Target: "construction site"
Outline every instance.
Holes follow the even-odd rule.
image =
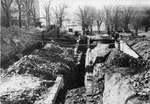
[[[15,26],[6,27],[1,25],[1,57],[0,80],[0,104],[150,104],[150,29],[139,28],[134,31],[128,28],[123,30],[116,28],[116,22],[112,23],[107,19],[102,21],[106,23],[105,30],[101,30],[99,25],[97,31],[93,30],[88,23],[88,21],[82,23],[82,31],[76,30],[73,28],[63,29],[60,24],[52,25],[44,30],[39,30],[41,29],[33,27],[27,28],[22,28]]]

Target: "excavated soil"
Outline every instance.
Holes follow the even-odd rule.
[[[76,87],[77,73],[75,61],[76,59],[73,55],[73,49],[71,48],[62,47],[56,44],[49,44],[44,47],[44,48],[39,50],[35,50],[31,55],[27,55],[22,58],[15,64],[11,66],[7,69],[6,70],[2,69],[1,68],[0,81],[0,88],[4,90],[0,90],[0,100],[2,104],[40,104],[40,102],[42,102],[48,97],[47,94],[50,90],[54,83],[57,76],[58,75],[63,75],[64,77],[65,88],[68,89],[75,87]]]
[[[93,95],[94,103],[96,104],[100,104],[98,103],[102,102],[104,87],[104,77],[105,73],[119,73],[124,76],[121,76],[125,78],[127,77],[125,76],[131,75],[129,79],[130,85],[132,90],[139,94],[137,99],[141,101],[145,101],[145,103],[148,99],[149,87],[150,79],[149,68],[150,70],[149,62],[142,59],[148,59],[149,57],[149,47],[150,45],[149,38],[141,37],[132,37],[128,36],[130,37],[124,37],[124,40],[136,51],[143,57],[141,58],[135,59],[135,58],[128,55],[116,49],[112,49],[110,53],[106,58],[105,62],[97,63],[95,64],[94,69],[95,70],[98,72],[94,73],[93,82]],[[67,92],[64,103],[67,104],[73,104],[75,103],[80,104],[85,104],[86,102],[86,98],[85,87],[79,87],[81,88],[73,89]],[[146,57],[145,55],[146,51],[148,53]],[[118,68],[118,69],[115,67],[122,67],[122,69]],[[128,71],[129,67],[132,70]],[[136,74],[135,72],[136,69]]]
[[[5,68],[7,65],[11,65],[12,64],[16,61],[19,59],[16,59],[16,54],[22,53],[28,49],[28,51],[33,49],[38,48],[38,41],[41,40],[41,32],[36,29],[37,28],[31,27],[28,29],[23,29],[13,26],[8,28],[4,27],[1,27],[1,44],[0,42],[1,46],[0,48],[1,50],[1,67]]]
[[[150,37],[146,37],[138,36],[136,37],[130,36],[122,38],[135,50],[135,51],[145,59],[145,60],[150,59]]]
[[[43,49],[39,50],[35,50],[32,55],[30,55],[24,58],[17,67],[10,68],[7,70],[0,69],[1,73],[2,72],[1,76],[1,80],[0,87],[4,89],[3,92],[1,91],[0,98],[2,102],[6,102],[9,104],[31,104],[35,103],[37,104],[42,101],[47,97],[46,92],[50,90],[50,88],[54,83],[55,79],[58,74],[60,74],[64,75],[65,81],[65,89],[68,89],[66,90],[61,90],[60,93],[63,93],[58,96],[59,99],[64,99],[59,102],[58,100],[58,104],[62,103],[69,104],[73,104],[75,103],[80,104],[84,104],[86,101],[85,87],[84,86],[77,88],[78,86],[76,82],[78,82],[78,80],[77,76],[78,72],[76,64],[76,59],[73,54],[73,49],[71,48],[62,47],[56,44],[47,44]],[[93,96],[95,103],[96,104],[100,103],[102,99],[103,95],[104,85],[104,75],[106,71],[107,73],[109,69],[113,69],[115,67],[143,67],[140,74],[136,74],[131,76],[130,80],[131,86],[132,89],[142,95],[146,98],[143,94],[147,95],[149,91],[149,85],[150,77],[149,66],[148,62],[142,59],[136,59],[115,49],[113,49],[109,56],[107,58],[105,62],[101,63],[96,63],[94,67],[98,72],[94,74],[93,83],[94,87],[93,92]],[[134,38],[127,39],[130,37],[126,37],[126,39],[131,46],[142,55],[143,51],[147,52],[147,48],[150,44],[148,39],[143,45],[142,41],[146,38],[141,38],[132,39]],[[115,73],[119,70],[114,70],[113,73]],[[31,83],[34,83],[34,86],[31,86]],[[121,73],[123,72],[118,72]],[[11,86],[13,85],[14,87]]]

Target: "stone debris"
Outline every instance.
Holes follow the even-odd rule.
[[[22,59],[4,71],[2,69],[0,76],[2,82],[0,82],[0,88],[4,88],[7,90],[3,90],[3,93],[0,93],[0,99],[3,103],[7,103],[9,102],[12,104],[32,104],[36,102],[36,104],[37,104],[42,101],[47,97],[47,93],[50,89],[54,82],[58,74],[59,75],[63,75],[64,77],[65,88],[70,89],[68,88],[76,87],[76,73],[77,73],[75,61],[76,59],[73,55],[73,49],[71,48],[67,48],[54,44],[49,44],[47,47],[39,50],[35,50],[31,55],[27,55],[21,58]],[[15,88],[11,87],[14,86]],[[10,80],[5,80],[8,79]]]
[[[106,61],[106,66],[109,67],[138,67],[139,68],[140,67],[141,68],[146,66],[146,61],[142,60],[144,59],[137,58],[137,59],[120,51],[117,49],[113,49],[113,50],[110,55],[109,55],[107,60]]]
[[[142,59],[148,60],[150,57],[150,38],[146,37],[134,37],[131,36],[127,37],[122,38],[131,46],[132,46],[133,49],[139,54],[144,58]]]
[[[65,103],[63,104],[76,104],[74,103],[79,104],[86,104],[86,91],[85,87],[82,87],[68,91],[65,99]]]

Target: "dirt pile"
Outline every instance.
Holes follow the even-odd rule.
[[[25,29],[21,29],[17,27],[8,27],[10,28],[1,27],[1,61],[4,65],[4,63],[10,61],[11,59],[15,57],[16,53],[21,53],[27,49],[33,47],[35,48],[38,43],[38,39],[39,41],[41,37],[41,35],[40,31],[36,30],[35,28]]]
[[[49,88],[55,83],[51,80],[49,81],[45,80],[41,80],[40,78],[27,75],[14,75],[14,76],[6,78],[1,79],[2,82],[0,84],[1,91],[0,92],[0,100],[2,104],[32,104],[36,101],[34,100],[39,100],[44,98],[45,97],[41,95],[45,95],[48,90],[48,88]]]
[[[115,49],[115,50],[112,51],[107,60],[105,64],[108,73],[106,73],[105,78],[105,88],[103,96],[104,96],[103,98],[104,104],[120,104],[120,102],[127,104],[127,102],[130,102],[132,104],[141,102],[141,104],[148,104],[148,98],[150,90],[149,83],[150,85],[150,67],[149,62],[146,61],[142,59],[137,59],[130,56]],[[109,96],[109,95],[113,95],[114,96]],[[118,100],[115,99],[118,98]],[[136,73],[134,72],[137,71]],[[132,73],[133,72],[135,73]],[[123,75],[125,76],[122,76]]]
[[[117,49],[113,49],[109,56],[108,55],[108,59],[106,61],[106,66],[109,67],[145,67],[146,65],[146,61],[144,61],[144,60],[139,58],[137,59],[129,55],[122,52]]]
[[[123,38],[132,48],[146,60],[150,58],[150,38],[148,37],[136,37],[128,36],[130,37],[125,37]]]
[[[1,85],[0,83],[1,88],[5,88],[6,90],[2,92],[0,98],[3,103],[9,102],[12,104],[20,104],[18,103],[25,104],[32,104],[36,101],[36,104],[47,97],[47,93],[50,89],[50,88],[54,83],[56,77],[60,74],[64,76],[64,82],[66,86],[64,86],[68,89],[72,88],[72,87],[76,86],[76,70],[75,59],[73,55],[73,49],[71,48],[65,48],[55,44],[47,44],[43,49],[39,50],[35,50],[32,55],[24,56],[21,60],[17,62],[17,64],[11,66],[6,70],[2,70],[1,79]],[[11,87],[13,86],[17,86],[15,88]],[[36,86],[31,86],[33,84]]]
[[[82,87],[68,91],[65,99],[65,103],[63,104],[76,104],[74,103],[79,104],[86,104],[86,91],[85,87]]]
[[[111,53],[108,56],[105,62],[97,63],[95,64],[94,71],[93,86],[94,84],[94,95],[96,96],[93,96],[95,102],[99,102],[100,104],[101,99],[103,99],[103,103],[106,104],[118,104],[123,103],[127,104],[127,102],[132,102],[131,104],[142,102],[142,104],[149,104],[147,103],[150,90],[149,92],[150,76],[149,71],[150,67],[147,61],[146,61],[141,58],[139,58],[137,59],[116,49],[112,49]],[[100,48],[103,46],[99,47]],[[105,80],[105,84],[104,82]]]
[[[150,58],[150,41],[142,41],[132,46],[133,49],[141,55],[144,59],[149,60]]]

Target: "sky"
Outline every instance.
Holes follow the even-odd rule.
[[[100,9],[104,7],[104,5],[136,5],[140,6],[145,5],[150,5],[150,0],[51,0],[51,7],[53,8],[58,5],[61,4],[66,4],[70,7],[67,10],[67,15],[68,17],[72,18],[75,16],[73,15],[78,8],[80,6],[89,5],[93,6],[98,9]],[[44,14],[45,13],[43,8],[44,2],[47,3],[48,3],[49,0],[39,0],[40,6],[40,16],[42,17]]]

